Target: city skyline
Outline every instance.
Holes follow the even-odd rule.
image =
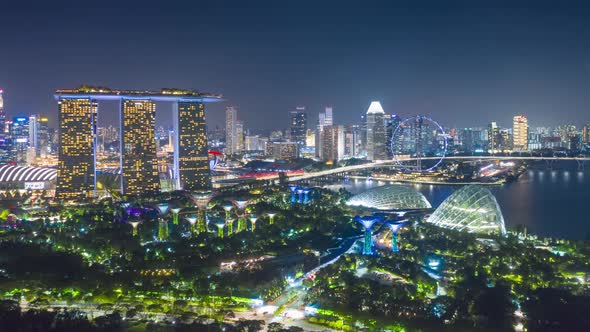
[[[226,104],[239,105],[244,123],[252,123],[262,114],[255,129],[269,129],[277,124],[269,118],[279,115],[284,128],[288,125],[287,111],[296,105],[305,105],[311,119],[327,105],[332,105],[339,115],[338,124],[352,124],[372,100],[380,100],[386,112],[408,116],[419,114],[445,120],[446,127],[484,126],[491,120],[508,127],[514,114],[525,114],[533,125],[546,126],[570,122],[580,126],[586,122],[584,115],[590,107],[585,91],[590,81],[589,50],[584,41],[590,30],[585,18],[590,10],[583,2],[560,6],[547,1],[536,1],[534,8],[526,4],[488,7],[474,5],[446,6],[426,2],[429,6],[397,6],[384,2],[353,6],[323,2],[310,14],[304,5],[259,3],[245,7],[210,4],[188,4],[159,11],[155,24],[148,25],[141,20],[154,16],[155,5],[149,2],[136,7],[132,4],[102,4],[85,11],[85,20],[70,16],[84,5],[72,3],[57,10],[52,6],[42,5],[31,8],[12,3],[3,8],[0,29],[15,32],[4,36],[5,51],[0,56],[0,87],[5,90],[5,105],[9,116],[37,113],[48,114],[52,123],[56,123],[57,111],[50,92],[60,86],[74,86],[84,83],[149,89],[162,86],[185,86],[223,93],[228,103],[212,106],[209,118],[210,127],[222,126]],[[187,46],[186,52],[168,52],[181,46],[196,30],[203,46],[195,56],[196,46]],[[135,16],[127,19],[111,15],[112,9],[134,10]],[[17,29],[24,14],[31,18],[31,28]],[[148,37],[156,43],[149,51],[153,56],[139,56],[148,51],[144,42]],[[199,12],[197,20],[182,21],[193,8]],[[116,121],[106,113],[98,123]],[[23,54],[36,54],[34,64]],[[174,24],[181,21],[182,29],[176,29]],[[354,44],[349,44],[347,36],[354,37]],[[117,54],[106,50],[118,48]],[[68,44],[67,39],[81,42]]]
[[[586,211],[590,197],[590,3],[521,0],[317,1],[162,1],[142,0],[84,2],[59,0],[33,4],[14,1],[0,6],[0,312],[0,332],[209,331],[213,332],[414,331],[590,331],[590,225]]]

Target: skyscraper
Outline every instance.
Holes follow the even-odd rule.
[[[512,133],[513,137],[513,141],[512,148],[516,151],[524,151],[528,150],[528,122],[527,118],[523,115],[518,115],[513,117],[513,131]]]
[[[321,149],[321,154],[320,158],[324,161],[331,161],[335,163],[342,159],[343,159],[345,150],[345,143],[344,126],[330,125],[328,126],[324,126],[322,134]]]
[[[0,136],[3,136],[5,128],[6,114],[4,109],[3,96],[3,91],[4,90],[0,89]]]
[[[295,111],[290,111],[289,114],[290,121],[289,125],[291,141],[298,143],[302,147],[306,145],[305,141],[306,137],[307,114],[304,106],[298,106]]]
[[[385,114],[384,121],[386,136],[386,143],[385,147],[388,158],[393,158],[393,151],[391,148],[392,144],[395,140],[394,135],[395,132],[401,122],[401,118],[394,114]],[[395,135],[399,136],[399,132]]]
[[[491,122],[488,126],[488,148],[492,153],[500,150],[501,148],[501,140],[502,142],[500,130],[496,122]]]
[[[173,103],[174,145],[173,173],[172,177],[176,189],[199,190],[208,188],[209,178],[206,133],[203,103],[219,101],[221,96],[200,93],[192,90],[172,89],[163,89],[159,91],[131,90],[118,90],[84,86],[71,90],[57,90],[55,95],[59,103],[61,145],[59,154],[58,177],[56,195],[58,199],[75,199],[93,196],[95,192],[96,120],[98,107],[97,100],[121,100],[121,131],[126,137],[121,137],[121,157],[120,164],[123,171],[123,179],[122,190],[132,193],[156,191],[159,187],[157,164],[153,157],[156,153],[155,136],[155,107],[153,103],[161,101]],[[131,183],[131,178],[138,178],[136,182]]]
[[[230,155],[242,152],[242,145],[240,145],[238,131],[238,124],[237,107],[233,106],[228,106],[226,109],[226,143],[225,154]],[[242,136],[243,134],[243,125],[242,127]]]
[[[590,123],[587,123],[583,128],[582,133],[583,143],[586,144],[590,144]]]
[[[459,131],[459,141],[463,151],[469,153],[474,153],[478,151],[481,152],[482,148],[481,130],[474,128],[464,128]]]
[[[323,145],[321,142],[323,141],[322,137],[323,131],[325,126],[333,126],[333,107],[327,106],[324,111],[319,113],[318,118],[318,124],[316,130],[316,139],[315,137],[316,145],[316,156],[322,159],[322,151]]]
[[[60,97],[58,103],[60,131],[59,132],[60,142],[58,164],[58,172],[56,188],[56,199],[72,199],[89,198],[95,196],[95,163],[96,131],[97,102],[89,98],[66,98]]]
[[[372,160],[383,160],[387,158],[386,147],[386,139],[384,121],[384,111],[379,101],[372,101],[367,111],[367,159]]]
[[[12,152],[13,160],[19,165],[27,165],[27,154],[29,146],[29,140],[30,136],[29,133],[30,129],[29,122],[29,118],[23,116],[19,116],[14,118],[10,127],[10,134],[12,141]]]
[[[238,119],[235,123],[235,133],[234,137],[235,143],[235,149],[238,153],[243,151],[244,147],[244,125],[242,121]]]
[[[325,114],[324,124],[323,125],[329,126],[334,125],[333,112],[333,107],[329,106],[327,106],[326,105],[324,114]]]
[[[145,192],[150,193],[158,192],[160,189],[160,185],[156,152],[155,129],[155,120],[156,106],[154,102],[148,99],[123,99],[121,102],[121,129],[120,136],[122,140],[120,156],[121,160],[121,169],[122,175],[121,190],[123,194],[138,195]]]
[[[200,102],[178,101],[178,132],[177,147],[175,147],[175,154],[178,150],[178,164],[180,188],[190,191],[207,191],[211,189],[211,181],[209,165],[204,104]]]
[[[38,126],[37,130],[38,134],[37,143],[37,156],[42,158],[46,158],[50,151],[49,126],[49,120],[46,116],[38,115]]]

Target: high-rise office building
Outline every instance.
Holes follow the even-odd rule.
[[[156,106],[154,102],[148,99],[123,99],[121,102],[121,151],[120,151],[122,179],[121,188],[122,193],[132,195],[138,195],[144,193],[154,193],[160,191],[160,183],[158,169],[158,163],[156,153],[155,128],[155,120]]]
[[[178,130],[177,147],[175,147],[175,154],[178,150],[178,164],[180,188],[190,191],[207,191],[211,189],[211,181],[209,165],[204,103],[199,102],[178,101]]]
[[[459,139],[459,143],[461,146],[462,151],[469,153],[482,152],[483,146],[482,148],[481,130],[474,128],[463,128],[458,132]]]
[[[513,148],[513,140],[512,135],[509,130],[504,129],[500,131],[500,149],[503,151],[512,150]]]
[[[311,148],[311,147],[315,148],[316,146],[316,135],[314,130],[313,129],[310,129],[306,130],[306,139],[305,144],[306,146]]]
[[[38,123],[39,117],[36,115],[30,115],[28,119],[29,125],[29,136],[28,143],[29,147],[35,148],[36,149],[38,147],[39,135],[38,131],[39,127],[39,121]]]
[[[590,144],[590,122],[583,127],[582,134],[583,143],[586,144]]]
[[[322,137],[321,144],[321,152],[320,159],[324,161],[331,161],[335,163],[344,158],[345,146],[345,140],[344,127],[336,125],[328,125],[324,126],[321,137]]]
[[[574,136],[576,132],[576,127],[577,126],[569,124],[571,125],[561,125],[556,127],[554,131],[557,136],[560,137],[562,142],[568,142],[571,136]]]
[[[528,122],[527,118],[523,115],[518,115],[513,117],[513,133],[512,131],[513,139],[512,148],[516,151],[524,151],[528,150]]]
[[[496,122],[491,122],[488,126],[488,149],[492,152],[498,151],[501,150],[501,143],[502,139],[501,136],[500,129]]]
[[[56,199],[72,199],[89,198],[95,196],[95,166],[96,128],[97,102],[89,98],[59,98],[58,104],[60,129],[59,133],[60,141],[56,190]]]
[[[392,145],[396,138],[394,134],[399,137],[400,131],[395,132],[402,120],[398,115],[392,114],[385,114],[384,118],[384,122],[386,135],[386,143],[385,147],[388,158],[393,158],[393,152]]]
[[[292,142],[296,142],[302,147],[306,145],[306,136],[307,118],[307,114],[304,106],[299,106],[294,110],[289,112],[290,124],[289,122],[290,137]]]
[[[3,137],[5,133],[5,129],[6,115],[4,108],[3,91],[4,90],[0,89],[0,137]]]
[[[237,112],[237,107],[233,106],[228,106],[226,109],[226,143],[225,154],[230,155],[242,152],[243,146],[243,126],[238,119]],[[241,133],[237,132],[241,129]]]
[[[49,125],[49,120],[46,116],[40,115],[38,117],[38,126],[37,130],[38,134],[37,143],[37,156],[42,158],[46,158],[50,153]]]
[[[7,132],[5,132],[6,128],[6,114],[4,108],[3,95],[3,91],[4,90],[0,89],[0,163],[9,162],[13,160],[12,149],[12,142]]]
[[[19,165],[26,165],[29,145],[29,140],[30,136],[29,133],[30,129],[29,122],[29,118],[23,116],[19,116],[14,118],[10,126],[10,135],[12,142],[12,152],[13,160]]]
[[[268,144],[267,154],[271,156],[277,160],[291,160],[299,158],[300,145],[295,142],[272,142]]]
[[[244,125],[242,121],[238,119],[235,123],[235,134],[234,138],[235,142],[235,149],[238,153],[243,151],[244,147]]]
[[[387,158],[386,147],[386,140],[384,120],[384,111],[379,101],[372,101],[366,113],[367,117],[367,159],[372,160],[383,160]]]
[[[316,148],[315,150],[316,156],[322,159],[322,151],[323,145],[321,142],[323,141],[322,136],[323,131],[325,126],[333,126],[333,108],[329,106],[324,108],[324,112],[320,112],[318,118],[318,122],[316,130],[316,139],[315,137],[316,144]]]
[[[29,116],[29,135],[28,144],[29,148],[34,149],[34,157],[40,157],[44,158],[47,157],[49,145],[48,128],[48,118],[40,114]]]
[[[324,123],[323,125],[329,126],[334,125],[333,111],[333,107],[329,106],[327,106],[325,107],[324,118]]]

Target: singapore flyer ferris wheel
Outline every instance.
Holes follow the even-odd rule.
[[[393,133],[390,147],[394,158],[398,165],[406,171],[415,172],[426,172],[431,171],[437,167],[443,160],[447,152],[447,136],[441,126],[436,122],[430,118],[418,115],[401,121]]]

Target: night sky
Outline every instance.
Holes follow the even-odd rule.
[[[53,89],[75,87],[83,83],[126,89],[192,88],[224,94],[228,102],[209,106],[207,115],[210,127],[223,125],[223,108],[229,104],[237,105],[247,128],[265,129],[287,126],[287,112],[297,105],[306,105],[314,124],[323,105],[333,105],[335,122],[345,124],[355,122],[372,100],[381,100],[386,112],[408,116],[417,113],[430,115],[446,126],[483,126],[493,119],[508,127],[514,114],[524,113],[532,126],[590,122],[590,2],[558,1],[334,1],[161,1],[156,2],[102,1],[4,1],[0,7],[0,88],[4,89],[5,107],[10,116],[42,112],[56,120],[56,104],[52,97]],[[104,105],[101,123],[115,123],[114,105]],[[157,121],[169,125],[169,105],[163,105]]]

